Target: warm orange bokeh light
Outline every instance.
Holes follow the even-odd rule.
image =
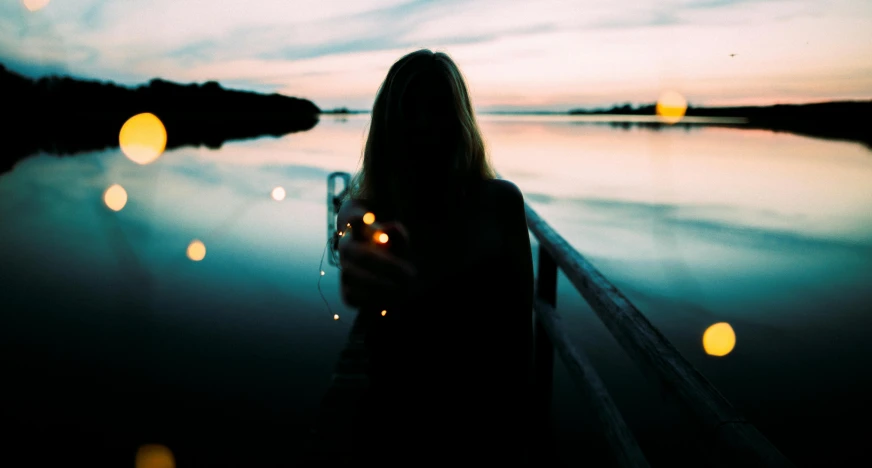
[[[107,207],[112,210],[117,212],[124,208],[128,200],[128,195],[125,189],[120,184],[113,184],[104,192],[103,199]]]
[[[275,187],[271,193],[272,198],[276,201],[281,201],[285,198],[286,194],[285,188],[281,187]]]
[[[681,121],[685,114],[687,109],[687,101],[682,95],[674,91],[665,91],[659,98],[656,105],[656,113],[661,121],[669,124],[673,124]]]
[[[50,3],[50,0],[23,0],[22,3],[29,11],[33,12],[42,9]]]
[[[339,320],[339,316],[338,314],[334,314],[334,317],[333,315],[334,320]]]
[[[165,127],[158,117],[150,113],[140,113],[128,119],[122,127],[119,134],[119,142],[122,152],[132,161],[141,165],[149,164],[158,159],[165,149],[167,141],[167,135]]]
[[[722,322],[711,325],[704,333],[703,338],[703,345],[707,354],[714,356],[724,356],[728,354],[734,349],[736,342],[736,336],[732,327],[728,323]]]
[[[386,316],[387,311],[386,310],[382,310],[381,312],[381,316]]]
[[[187,249],[187,255],[190,260],[195,261],[199,261],[203,260],[206,254],[206,249],[204,244],[199,240],[194,239],[189,245]]]
[[[140,446],[136,454],[135,463],[135,468],[175,468],[175,461],[172,452],[166,447],[162,445],[151,444]]]
[[[389,238],[388,234],[378,231],[374,236],[375,241],[383,244],[388,242]]]
[[[368,225],[374,224],[375,220],[375,216],[373,213],[369,212],[363,216],[363,222]]]

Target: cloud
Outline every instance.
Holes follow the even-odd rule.
[[[665,88],[678,89],[695,103],[753,103],[868,97],[872,92],[868,61],[872,47],[868,31],[872,29],[872,3],[858,0],[836,0],[825,5],[812,0],[628,0],[619,4],[590,0],[541,0],[534,3],[504,0],[454,1],[382,0],[299,2],[279,0],[214,2],[209,0],[120,2],[56,1],[34,15],[12,1],[0,6],[0,56],[13,67],[33,75],[60,68],[74,74],[133,84],[158,76],[179,81],[216,80],[261,91],[277,91],[310,98],[323,107],[369,107],[390,65],[405,53],[423,47],[447,51],[458,61],[474,90],[475,104],[485,109],[529,107],[564,109],[582,105],[606,105],[621,101],[650,102]]]

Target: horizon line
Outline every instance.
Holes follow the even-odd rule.
[[[829,99],[798,102],[775,102],[771,104],[747,105],[717,105],[713,106],[688,104],[687,108],[704,109],[754,108],[761,108],[777,106],[797,106],[834,103],[872,103],[872,97],[864,99]],[[627,104],[621,103],[606,107],[601,106],[595,107],[571,107],[564,110],[538,110],[534,108],[523,110],[475,110],[477,114],[524,115],[560,115],[575,111],[609,111]],[[321,114],[370,114],[372,109],[353,109],[341,106],[321,110]],[[631,104],[631,107],[637,109],[641,107],[656,106],[656,102],[640,104]],[[614,115],[638,115],[636,114],[610,114]],[[336,112],[344,109],[347,112]]]
[[[0,59],[0,66],[7,71],[29,79],[35,81],[45,78],[67,78],[79,81],[96,82],[127,88],[135,88],[149,85],[155,80],[182,85],[202,85],[208,83],[216,83],[224,90],[269,95],[277,95],[308,100],[321,107],[310,98],[301,96],[294,96],[276,91],[270,93],[234,87],[228,87],[216,80],[212,80],[184,82],[174,81],[159,77],[155,77],[136,85],[124,85],[110,79],[87,78],[66,74],[51,73],[42,75],[38,78],[10,67]],[[611,105],[586,106],[582,105],[568,106],[563,110],[547,110],[532,108],[513,110],[494,110],[497,106],[488,106],[492,110],[475,110],[480,114],[525,115],[535,114],[540,115],[564,114],[574,111],[601,111],[610,110],[628,105],[633,108],[656,105],[656,101],[643,103],[622,101],[614,101]],[[769,107],[783,105],[804,105],[828,103],[867,102],[872,102],[872,97],[858,99],[816,99],[799,102],[788,102],[776,101],[770,104],[716,105],[695,105],[690,102],[686,103],[688,108],[706,108],[711,109],[757,107]],[[339,110],[345,109],[349,114],[371,113],[371,108],[363,109],[353,109],[343,106],[334,106],[328,109],[322,109],[320,113],[331,114]]]

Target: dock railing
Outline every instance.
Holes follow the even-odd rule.
[[[640,449],[592,365],[584,353],[573,346],[555,309],[556,301],[558,269],[562,270],[570,282],[584,298],[612,335],[644,374],[655,381],[665,392],[673,397],[690,420],[698,426],[704,443],[712,457],[726,466],[759,467],[788,467],[794,465],[727,401],[724,397],[620,291],[531,208],[525,205],[528,228],[538,241],[539,254],[534,312],[535,316],[534,345],[534,387],[543,407],[550,407],[554,351],[558,354],[589,405],[594,411],[618,466],[629,467],[648,466]]]
[[[672,397],[687,418],[696,428],[704,448],[714,462],[723,466],[750,467],[794,467],[792,463],[727,401],[722,395],[622,293],[526,203],[527,227],[539,243],[533,316],[533,393],[541,422],[548,420],[552,396],[554,356],[559,356],[587,404],[596,416],[616,465],[622,467],[648,467],[648,462],[597,372],[584,352],[574,346],[556,310],[558,271],[562,270],[569,281],[582,296],[634,363],[668,395]],[[335,173],[330,176],[328,199],[329,218],[334,224],[328,227],[328,232],[335,232],[335,215],[344,191],[336,195],[333,177],[341,177],[348,184],[348,173]]]

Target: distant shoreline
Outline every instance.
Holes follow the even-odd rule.
[[[277,94],[268,94],[226,89],[216,82],[182,84],[156,79],[137,87],[124,87],[113,83],[59,76],[31,79],[8,70],[0,63],[0,99],[7,103],[7,113],[14,117],[7,127],[8,135],[6,150],[0,158],[0,173],[7,171],[22,159],[39,152],[66,155],[118,147],[118,132],[127,119],[139,113],[148,112],[157,114],[167,129],[167,150],[183,146],[204,146],[218,149],[226,141],[268,136],[278,136],[314,128],[321,115],[369,115],[371,110],[342,107],[323,110],[308,100]],[[567,111],[479,111],[481,116],[571,116],[580,123],[605,124],[624,127],[641,126],[657,129],[666,126],[684,126],[707,125],[771,130],[828,139],[859,142],[872,149],[872,132],[867,131],[872,112],[872,100],[762,106],[717,107],[688,107],[682,121],[666,124],[657,119],[654,104],[635,106],[629,104],[595,109],[571,109]]]
[[[872,118],[872,100],[864,101],[839,101],[802,104],[779,104],[767,106],[701,107],[688,106],[683,120],[675,125],[689,125],[696,124],[726,126],[788,132],[820,138],[859,142],[872,149],[872,133],[868,130],[870,118]],[[569,111],[568,115],[589,116],[621,115],[656,116],[656,104],[650,104],[636,107],[625,105],[608,109],[596,109],[592,110],[576,109]],[[744,119],[744,122],[727,122],[722,119]],[[711,119],[721,119],[721,123]]]
[[[478,115],[504,117],[573,117],[578,123],[605,124],[624,127],[641,126],[656,129],[671,126],[714,126],[766,130],[791,133],[818,138],[862,143],[872,150],[872,133],[868,129],[868,122],[872,120],[872,100],[866,101],[842,101],[802,104],[781,104],[765,106],[711,107],[689,107],[681,120],[674,123],[663,122],[657,117],[654,104],[633,107],[629,105],[615,106],[608,109],[574,109],[567,111],[479,111]],[[325,114],[347,115],[352,114],[370,114],[367,110],[345,110],[341,112],[321,112]]]
[[[338,108],[327,110],[321,110],[319,113],[329,115],[340,115],[361,114],[367,114],[372,111],[366,110],[350,110],[344,107],[340,107],[342,108]]]
[[[701,107],[689,106],[681,120],[675,123],[660,122],[656,114],[656,104],[633,106],[627,104],[604,109],[574,109],[564,112],[537,111],[523,112],[482,112],[481,115],[522,115],[591,117],[591,121],[628,125],[642,125],[658,128],[664,126],[712,125],[786,132],[826,139],[859,142],[872,149],[872,133],[868,129],[872,116],[872,100],[840,101],[801,104],[779,104],[767,106]]]

